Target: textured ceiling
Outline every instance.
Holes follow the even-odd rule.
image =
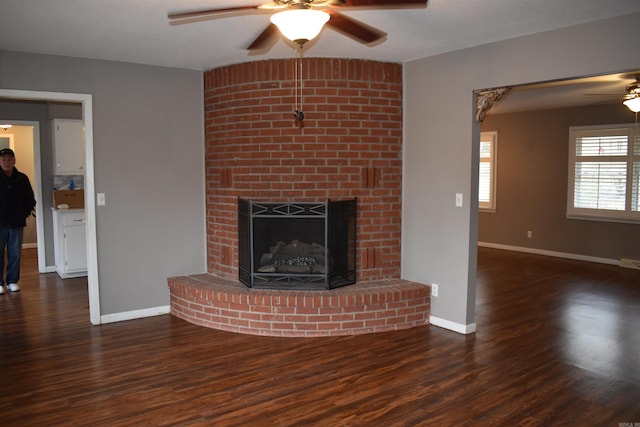
[[[536,110],[558,108],[600,105],[604,104],[611,105],[622,102],[626,91],[626,86],[635,81],[636,77],[640,75],[640,70],[634,72],[597,76],[552,82],[530,84],[514,87],[511,91],[492,107],[488,114],[500,114]]]
[[[167,13],[261,4],[257,0],[1,0],[0,25],[0,49],[36,53],[111,60],[202,70],[238,63],[263,59],[293,57],[292,45],[280,38],[268,52],[258,55],[249,55],[245,48],[269,25],[269,16],[265,14],[234,16],[176,26],[169,25]],[[366,10],[341,12],[348,16],[374,26],[388,33],[387,38],[373,46],[362,45],[329,28],[325,28],[317,39],[307,45],[304,56],[371,59],[383,61],[402,62],[516,37],[631,13],[640,12],[640,0],[429,0],[426,9],[384,10]],[[504,100],[503,108],[518,108],[517,101],[524,98],[524,106],[536,102],[536,95],[521,88]],[[632,77],[616,78],[617,86],[610,81],[604,86],[589,86],[587,90],[596,93],[622,93]],[[579,99],[584,103],[594,102],[595,98],[587,100],[582,92]],[[537,87],[550,94],[558,92],[547,87]],[[574,85],[572,93],[579,87]]]
[[[269,15],[234,16],[170,27],[167,17],[168,13],[246,5],[258,5],[260,1],[240,0],[3,0],[0,15],[0,49],[131,62],[203,70],[251,60],[293,56],[292,47],[280,39],[267,54],[249,56],[245,49],[269,23]],[[306,56],[357,58],[401,62],[543,31],[640,11],[640,0],[429,0],[426,9],[350,11],[344,14],[374,26],[388,33],[387,39],[374,46],[364,46],[326,27],[317,40],[306,49]]]

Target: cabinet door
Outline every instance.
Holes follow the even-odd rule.
[[[79,271],[83,271],[87,269],[86,250],[86,228],[84,224],[80,226],[69,226],[64,228],[64,257],[67,271],[70,272]]]
[[[54,144],[54,170],[56,175],[83,175],[85,169],[84,164],[85,154],[84,133],[82,120],[55,119],[53,122]]]

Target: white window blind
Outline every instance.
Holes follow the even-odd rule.
[[[479,188],[478,197],[480,210],[495,211],[496,203],[495,189],[496,187],[496,163],[497,141],[497,132],[482,132],[480,136],[479,177]]]
[[[639,198],[640,176],[640,130],[633,127],[571,127],[570,131],[569,176],[567,217],[617,221],[640,221],[640,203]]]
[[[631,184],[631,210],[635,212],[640,212],[640,131],[635,127],[636,132],[633,138],[633,159],[631,179],[632,183]]]

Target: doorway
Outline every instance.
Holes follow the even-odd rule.
[[[25,233],[23,247],[38,247],[38,272],[45,273],[55,270],[46,268],[45,247],[46,237],[44,233],[44,225],[43,204],[39,202],[42,198],[42,184],[40,162],[40,150],[39,135],[40,123],[36,121],[10,120],[2,120],[2,123],[13,126],[0,134],[0,148],[12,148],[16,153],[16,157],[20,165],[19,170],[28,176],[32,184],[37,202],[35,218],[28,218]]]
[[[481,246],[617,265],[623,255],[637,256],[637,229],[618,221],[608,221],[571,218],[567,213],[567,205],[573,202],[567,177],[572,175],[573,169],[569,162],[569,127],[612,126],[632,127],[636,116],[622,103],[629,85],[634,82],[640,70],[631,70],[592,76],[583,76],[562,80],[532,83],[515,86],[487,112],[478,132],[497,132],[498,145],[497,154],[496,209],[478,213],[478,242]],[[472,188],[479,189],[472,181]]]
[[[93,160],[93,128],[92,95],[88,94],[81,94],[54,92],[47,92],[0,89],[0,98],[15,100],[34,101],[65,102],[78,103],[82,105],[82,114],[85,130],[85,211],[86,215],[88,291],[90,322],[94,325],[101,324],[97,255],[97,235],[96,231],[94,167]],[[39,138],[34,138],[34,147],[37,139],[37,156],[34,149],[34,160],[36,173],[37,187],[42,189],[40,170],[40,157]],[[44,239],[38,234],[38,258],[44,251]],[[33,133],[39,136],[39,131]],[[40,214],[42,218],[42,205]],[[41,251],[41,240],[43,245]]]

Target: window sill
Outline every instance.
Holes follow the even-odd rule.
[[[567,214],[566,218],[572,220],[584,220],[591,221],[608,222],[615,223],[636,224],[640,224],[640,219],[619,218],[611,217],[606,217],[587,215]]]
[[[494,208],[479,208],[479,212],[482,213],[496,213],[496,209]]]

